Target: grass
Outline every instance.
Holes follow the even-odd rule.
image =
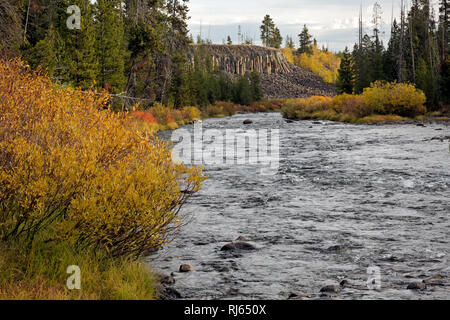
[[[396,115],[370,115],[372,116],[367,116],[357,120],[356,123],[362,124],[377,123],[382,123],[401,122],[411,120],[411,119],[404,117],[403,117]]]
[[[53,244],[36,241],[30,251],[23,251],[23,244],[17,243],[12,244],[0,242],[0,300],[153,300],[158,298],[158,281],[144,263],[117,259],[109,259],[106,255],[98,256],[87,250],[76,250],[70,245],[66,243]],[[72,265],[79,266],[81,271],[81,290],[69,290],[66,285],[67,280],[70,274],[66,273],[67,267]]]

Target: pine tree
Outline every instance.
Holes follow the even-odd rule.
[[[228,36],[227,39],[227,43],[228,45],[232,45],[233,44],[232,40],[230,36]]]
[[[277,28],[275,28],[273,34],[270,45],[271,47],[279,49],[280,48],[283,41],[283,37],[282,37],[279,29]]]
[[[271,15],[266,15],[264,18],[260,27],[261,33],[261,39],[263,43],[264,46],[269,47],[280,48],[283,41],[280,31],[275,25],[275,24],[270,16]]]
[[[36,69],[40,67],[51,77],[53,77],[54,71],[57,64],[57,53],[56,49],[57,45],[57,35],[55,31],[53,26],[51,25],[45,38],[41,40],[29,51],[28,60],[33,68]]]
[[[311,53],[312,49],[312,37],[309,33],[309,31],[306,25],[305,24],[301,32],[298,36],[299,36],[299,41],[300,45],[298,50],[298,54],[309,53]]]
[[[440,0],[439,15],[439,36],[440,50],[443,63],[446,61],[446,57],[449,53],[450,42],[450,24],[449,20],[450,12],[450,6],[447,0]]]
[[[440,79],[440,87],[442,100],[446,105],[450,104],[450,57],[448,54],[446,60],[442,62],[441,66]]]
[[[252,95],[252,101],[259,101],[263,99],[263,91],[261,85],[261,80],[259,75],[258,72],[254,71],[253,71],[250,76],[250,83]]]
[[[286,42],[285,47],[290,49],[293,50],[295,49],[295,45],[292,37],[288,35],[286,37]]]
[[[188,80],[188,74],[186,68],[186,62],[185,58],[183,54],[177,53],[173,58],[174,69],[173,71],[169,96],[169,100],[172,102],[167,104],[172,106],[177,109],[190,105],[189,87]]]
[[[261,39],[264,46],[270,46],[274,28],[275,28],[275,24],[270,16],[271,15],[266,15],[264,18],[260,27],[261,33]]]
[[[237,80],[235,93],[234,102],[238,104],[245,105],[250,105],[253,99],[253,95],[251,85],[249,80],[246,76],[242,76],[244,77],[241,77]]]
[[[347,47],[346,47],[342,58],[340,68],[338,72],[338,77],[336,85],[339,93],[346,93],[350,94],[353,93],[353,89],[354,73],[352,63],[352,57]]]
[[[98,61],[98,82],[101,87],[105,88],[111,86],[114,92],[122,92],[125,84],[124,67],[125,50],[124,43],[124,28],[121,13],[119,10],[120,0],[97,0],[95,17],[96,25],[96,45]]]
[[[70,30],[63,27],[64,32],[61,37],[64,42],[63,64],[66,70],[65,75],[67,78],[65,80],[83,88],[88,88],[92,86],[97,77],[98,65],[97,57],[95,47],[95,32],[93,14],[93,6],[89,0],[73,0],[72,2],[81,9],[81,29],[76,29]]]
[[[372,69],[370,61],[371,57],[371,52],[373,48],[373,43],[370,37],[367,34],[362,37],[361,47],[356,43],[352,54],[353,56],[355,77],[354,84],[354,93],[362,93],[363,89],[370,86],[371,82],[375,80],[372,76]]]

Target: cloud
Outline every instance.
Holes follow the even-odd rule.
[[[361,0],[244,0],[213,1],[209,0],[193,0],[189,1],[191,19],[189,23],[190,29],[195,38],[200,32],[200,24],[203,38],[209,37],[214,43],[221,43],[229,34],[236,43],[238,26],[241,25],[244,35],[254,39],[255,43],[259,43],[259,26],[265,14],[270,14],[281,31],[283,36],[289,35],[295,39],[305,23],[320,44],[329,44],[331,50],[342,50],[347,46],[352,47],[357,38],[359,8]],[[372,1],[363,1],[364,27],[367,33],[371,31],[371,18],[373,7]],[[384,12],[383,17],[385,30],[390,25],[392,0],[379,0]],[[398,0],[394,0],[394,14],[398,17],[399,9]]]

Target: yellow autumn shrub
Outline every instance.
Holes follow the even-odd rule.
[[[78,89],[59,87],[38,72],[32,72],[20,60],[0,62],[0,239],[6,241],[23,239],[31,243],[37,235],[44,233],[52,240],[66,240],[87,248],[105,249],[112,256],[137,257],[157,249],[166,242],[171,231],[179,225],[178,212],[191,195],[199,190],[203,179],[199,167],[188,168],[172,162],[171,153],[166,144],[150,135],[143,135],[132,128],[126,114],[115,114],[108,108],[108,94],[90,91],[84,92]]]
[[[351,115],[357,118],[364,117],[369,115],[373,113],[373,111],[370,107],[365,104],[364,97],[361,95],[354,95],[343,93],[345,94],[338,95],[333,98],[331,104],[331,108],[339,114],[346,114]]]
[[[282,113],[285,118],[292,119],[320,119],[347,122],[359,122],[361,123],[391,121],[403,121],[406,117],[413,118],[426,114],[426,109],[424,105],[426,99],[425,94],[420,90],[415,88],[414,85],[405,83],[388,83],[379,81],[372,84],[370,88],[366,88],[363,94],[359,95],[344,94],[338,95],[332,98],[328,97],[316,97],[292,99],[287,99],[282,108]]]
[[[425,106],[426,98],[424,92],[416,88],[413,84],[403,83],[376,81],[368,88],[364,89],[363,95],[365,104],[376,114],[385,115],[390,114],[408,117],[413,117],[425,114],[426,110]]]
[[[322,112],[329,110],[332,97],[314,96],[313,97],[307,98],[285,99],[284,106],[281,110],[282,114],[285,118],[292,119],[306,119],[317,118],[313,117],[313,113]]]

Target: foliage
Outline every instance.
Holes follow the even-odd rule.
[[[332,98],[328,97],[314,96],[309,98],[287,99],[282,109],[282,113],[285,118],[292,119],[304,119],[309,118],[308,114],[312,115],[313,113],[328,110],[331,102]]]
[[[295,46],[293,38],[291,36],[287,35],[286,38],[285,43],[285,47],[290,49],[293,50],[295,49]]]
[[[281,111],[284,117],[290,119],[323,119],[335,121],[354,122],[370,122],[382,119],[392,121],[403,119],[407,117],[411,118],[423,115],[427,112],[424,104],[426,100],[424,93],[410,84],[396,83],[375,82],[360,95],[353,95],[344,93],[333,98],[325,97],[317,97],[294,99],[290,99],[286,100]]]
[[[319,49],[317,45],[313,45],[311,49],[311,53],[303,53],[300,55],[294,55],[292,50],[288,48],[284,48],[282,51],[289,62],[308,70],[320,76],[325,82],[330,83],[335,83],[337,79],[338,75],[338,71],[340,66],[341,60],[337,55],[329,51]]]
[[[300,45],[297,53],[300,55],[305,53],[307,54],[311,54],[312,52],[312,45],[313,47],[312,37],[309,33],[309,31],[306,25],[305,24],[301,32],[298,36],[299,36],[299,41]]]
[[[92,87],[98,78],[98,73],[99,65],[96,50],[95,27],[93,17],[93,6],[89,0],[74,0],[73,4],[78,6],[83,13],[81,16],[81,29],[70,30],[66,28],[61,29],[60,33],[61,37],[64,41],[64,54],[61,62],[65,67],[62,76],[65,82],[86,89]]]
[[[295,63],[294,58],[293,49],[289,48],[290,47],[286,47],[282,49],[281,49],[285,57],[289,63],[293,64]]]
[[[361,93],[374,82],[383,80],[389,82],[396,81],[400,83],[413,83],[416,87],[424,92],[427,98],[427,106],[432,110],[436,110],[446,104],[446,89],[449,85],[443,85],[446,81],[446,62],[448,58],[449,13],[447,0],[441,0],[439,8],[439,21],[435,21],[434,12],[429,0],[412,1],[408,12],[402,7],[400,21],[394,19],[391,26],[391,35],[386,50],[379,37],[380,31],[380,16],[381,8],[378,4],[374,6],[373,23],[373,35],[362,34],[360,30],[360,41],[354,47],[352,58],[354,65],[354,93]]]
[[[349,94],[353,93],[354,78],[353,75],[354,73],[353,68],[353,64],[350,53],[348,52],[348,48],[345,48],[338,73],[337,82],[336,80],[337,89],[339,93],[349,93]]]
[[[280,48],[283,41],[280,31],[276,26],[273,20],[270,16],[271,15],[266,15],[264,18],[260,27],[261,34],[261,38],[263,45],[267,47]]]
[[[48,78],[38,73],[30,73],[20,60],[0,63],[0,115],[2,125],[0,129],[0,238],[4,241],[26,241],[31,246],[35,238],[45,231],[56,230],[55,237],[47,240],[66,241],[76,244],[78,248],[105,249],[110,256],[121,256],[136,258],[157,249],[167,241],[171,230],[177,227],[179,210],[193,193],[199,190],[202,179],[200,168],[189,168],[172,163],[170,151],[165,144],[153,137],[139,134],[128,125],[128,115],[110,113],[107,104],[108,97],[105,93],[87,92],[53,85]],[[181,192],[181,182],[185,192]]]
[[[119,0],[97,0],[96,9],[94,16],[95,18],[96,50],[96,54],[98,61],[98,80],[100,88],[112,88],[113,93],[121,93],[125,85],[125,44],[123,20],[119,8]]]
[[[407,117],[412,117],[426,113],[426,109],[424,106],[426,99],[425,94],[420,90],[416,89],[414,85],[403,83],[386,83],[377,81],[368,88],[365,89],[363,95],[365,103],[369,109],[373,110],[373,113],[380,114],[394,114]]]
[[[203,109],[210,105],[214,105],[216,101],[231,101],[236,104],[247,105],[255,101],[263,100],[263,94],[260,77],[258,73],[254,72],[250,74],[232,79],[227,75],[213,67],[212,57],[206,46],[200,46],[195,50],[194,61],[194,67],[189,67],[187,78],[189,79],[188,84],[188,88],[184,105],[194,105]]]

